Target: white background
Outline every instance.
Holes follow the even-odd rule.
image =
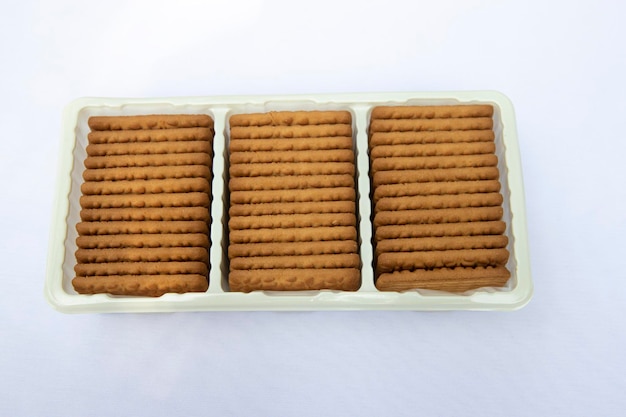
[[[626,408],[626,331],[625,212],[626,34],[623,1],[568,2],[473,0],[355,2],[327,1],[172,2],[167,5],[149,1],[4,1],[0,15],[0,182],[3,194],[0,206],[0,416],[193,416],[197,415],[278,416],[363,415],[490,416],[621,416]],[[179,313],[175,314],[67,315],[55,311],[44,302],[43,287],[62,107],[80,96],[150,97],[198,95],[472,90],[497,89],[510,97],[516,109],[527,202],[530,249],[535,295],[528,307],[513,313],[441,312]]]

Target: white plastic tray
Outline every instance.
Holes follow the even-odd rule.
[[[191,97],[137,99],[119,98],[81,98],[68,105],[64,113],[56,194],[54,203],[44,293],[49,303],[59,311],[70,313],[116,312],[151,312],[237,310],[513,310],[524,306],[533,294],[527,239],[524,193],[514,111],[509,99],[500,93],[491,91],[458,92],[367,93],[320,95]],[[368,145],[368,130],[370,110],[377,105],[442,105],[479,103],[493,105],[496,149],[501,177],[504,213],[511,256],[507,265],[512,275],[505,288],[485,288],[461,294],[454,294],[434,291],[380,292],[375,288],[372,264],[372,238]],[[77,233],[75,227],[79,219],[79,199],[88,129],[87,118],[96,115],[205,113],[214,117],[215,127],[211,217],[212,215],[209,287],[206,293],[166,294],[158,298],[103,295],[82,295],[75,292],[71,284],[74,272]],[[349,110],[353,115],[356,154],[360,253],[362,261],[362,286],[357,292],[328,291],[235,293],[228,291],[225,224],[226,163],[229,137],[228,118],[231,114],[279,110]]]

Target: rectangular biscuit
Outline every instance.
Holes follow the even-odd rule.
[[[81,222],[76,225],[77,232],[82,236],[91,235],[138,234],[165,234],[174,233],[178,234],[199,233],[203,233],[208,234],[208,225],[206,221],[155,221],[145,220],[143,221],[95,221]]]
[[[372,161],[371,170],[374,174],[379,171],[417,170],[420,169],[452,169],[497,166],[498,159],[496,155],[485,154],[485,155],[444,156],[408,157],[377,158]]]
[[[313,213],[309,214],[300,214],[248,216],[239,216],[231,217],[229,221],[230,230],[263,229],[292,228],[305,227],[320,227],[343,226],[356,226],[356,217],[354,213]]]
[[[206,248],[202,247],[158,247],[156,248],[126,248],[104,249],[78,249],[75,254],[76,258],[79,263],[139,262],[162,262],[175,261],[179,262],[192,261],[208,263],[208,252]]]
[[[495,166],[489,166],[487,167],[457,168],[429,169],[424,169],[380,171],[373,173],[372,182],[375,189],[380,185],[391,184],[403,184],[410,183],[458,181],[499,180],[499,169]]]
[[[242,257],[265,256],[285,256],[308,255],[334,254],[345,253],[357,253],[358,246],[355,240],[336,240],[333,241],[295,242],[256,243],[242,244],[231,244],[228,248],[228,254],[229,258]]]
[[[87,156],[105,156],[128,155],[154,155],[169,154],[192,153],[201,153],[212,154],[212,143],[208,141],[180,141],[176,142],[159,142],[137,143],[109,144],[91,144],[86,147]]]
[[[352,136],[352,128],[351,124],[327,124],[323,125],[303,126],[279,126],[241,127],[235,126],[230,129],[230,135],[231,139],[259,139],[282,138],[307,138],[324,137],[347,136]]]
[[[334,226],[330,227],[291,228],[275,229],[260,229],[232,230],[229,234],[230,243],[258,243],[281,242],[301,242],[324,241],[349,240],[356,240],[357,236],[356,228],[353,226]]]
[[[161,275],[155,275],[98,276],[90,277],[77,277],[72,280],[72,284],[75,290],[81,294],[90,294],[107,293],[115,295],[144,296],[158,297],[166,293],[205,292],[208,288],[208,282],[206,276],[195,274],[183,274]]]
[[[248,204],[271,203],[311,202],[330,201],[354,201],[356,197],[356,192],[354,188],[346,187],[333,187],[327,188],[280,190],[242,191],[237,191],[231,192],[230,197],[231,204]]]
[[[508,243],[508,238],[503,235],[479,235],[475,236],[461,236],[439,237],[412,238],[380,240],[376,245],[376,256],[386,253],[401,252],[436,251],[470,249],[494,249],[505,248]]]
[[[408,131],[412,132],[425,131],[448,131],[493,129],[493,121],[491,117],[477,117],[475,118],[451,118],[429,119],[372,119],[370,123],[369,130],[371,134],[379,132],[404,132]]]
[[[377,132],[369,134],[369,143],[370,147],[380,146],[397,145],[448,143],[492,142],[495,138],[494,130],[464,130],[442,131],[420,131],[414,132],[410,131],[400,132]]]
[[[231,152],[230,157],[230,162],[231,166],[237,164],[279,163],[313,163],[336,162],[354,162],[354,152],[350,149],[332,149],[330,150],[289,151],[264,151],[242,152]]]
[[[500,266],[506,264],[509,257],[509,252],[503,248],[495,248],[491,249],[475,249],[441,250],[419,251],[387,252],[382,253],[377,257],[376,268],[377,272],[381,273],[404,270],[443,268],[489,266]]]
[[[396,145],[384,145],[372,147],[370,151],[370,156],[372,159],[377,158],[423,156],[443,156],[464,155],[487,154],[493,154],[495,151],[495,142],[474,142],[472,143],[452,143],[430,144]]]
[[[257,290],[277,291],[329,290],[356,291],[360,286],[360,270],[356,268],[316,269],[307,269],[298,268],[294,269],[242,270],[232,271],[229,275],[230,290],[237,292],[249,292]]]
[[[270,111],[272,112],[262,113],[238,114],[230,116],[229,121],[230,127],[268,126],[303,126],[333,124],[350,124],[352,120],[350,111]]]
[[[293,189],[327,188],[332,187],[354,187],[354,176],[347,174],[340,175],[310,175],[284,176],[279,179],[275,177],[241,177],[231,178],[229,182],[229,187],[231,192],[236,191],[284,190]]]
[[[492,117],[493,113],[493,105],[448,105],[426,106],[377,106],[371,111],[371,119],[432,119],[441,118]]]
[[[155,208],[128,208],[106,209],[81,209],[80,214],[81,220],[86,222],[91,221],[142,221],[146,220],[155,221],[170,221],[174,220],[187,221],[197,220],[206,222],[210,221],[210,215],[208,207],[177,207]]]
[[[210,183],[206,178],[198,177],[196,178],[165,179],[143,180],[94,181],[90,181],[84,182],[81,186],[81,192],[85,195],[108,195],[131,194],[191,193],[194,192],[210,193]]]
[[[76,239],[77,248],[83,249],[136,248],[156,248],[163,247],[167,248],[176,247],[198,247],[209,248],[209,242],[208,235],[203,233],[188,234],[127,234],[105,235],[98,235],[78,236]]]
[[[91,130],[95,131],[110,130],[127,130],[150,129],[166,129],[179,128],[202,127],[213,128],[213,120],[210,116],[199,114],[195,115],[183,114],[170,115],[162,114],[157,115],[121,116],[93,116],[88,119],[88,124]]]
[[[358,268],[360,265],[360,258],[356,253],[349,254],[331,254],[309,255],[281,256],[264,256],[242,257],[235,257],[230,260],[230,268],[231,272],[235,270],[290,269],[319,269],[342,268]]]
[[[163,129],[145,130],[147,129],[138,130],[92,131],[88,133],[88,140],[89,144],[119,144],[123,143],[162,142],[189,141],[199,141],[197,140],[209,141],[213,139],[213,128],[196,127],[194,128],[181,128]]]
[[[497,180],[481,180],[476,181],[459,181],[437,182],[406,182],[401,183],[380,185],[375,188],[373,195],[373,200],[375,204],[380,198],[389,197],[421,196],[436,195],[478,193],[490,193],[499,192],[501,188],[501,183]]]
[[[230,166],[229,171],[231,178],[236,177],[278,176],[301,175],[338,175],[342,174],[355,175],[355,166],[353,162],[322,162],[320,163],[277,163],[239,164]]]
[[[126,167],[116,168],[86,169],[83,173],[83,179],[86,181],[106,181],[137,180],[189,178],[202,178],[211,179],[211,163],[203,165],[188,165],[149,167]]]
[[[490,221],[496,221],[501,219],[503,215],[503,210],[501,206],[494,206],[490,207],[470,207],[458,208],[405,210],[401,211],[380,211],[376,212],[373,222],[374,227],[390,225],[425,224],[452,223]]]
[[[375,233],[375,240],[378,241],[388,239],[411,238],[451,236],[495,235],[504,233],[507,225],[502,221],[482,221],[480,222],[462,222],[456,223],[434,224],[397,225],[381,226],[376,228]]]
[[[159,274],[164,275],[175,274],[195,274],[207,276],[208,272],[208,268],[205,262],[196,262],[189,261],[185,262],[117,262],[76,264],[74,268],[76,275],[85,277],[94,276],[119,275],[155,275]]]
[[[208,207],[211,202],[207,193],[195,192],[187,193],[172,193],[150,194],[138,194],[92,195],[84,195],[80,197],[80,203],[82,208],[89,209],[122,208],[146,208],[153,207],[157,208],[178,207],[196,207],[194,206]]]
[[[182,153],[180,154],[139,155],[94,156],[88,156],[84,161],[85,167],[89,169],[110,168],[135,167],[153,167],[170,166],[193,165],[206,165],[210,166],[212,158],[211,154],[205,153]]]
[[[410,196],[404,197],[384,197],[378,200],[375,206],[375,211],[389,211],[409,210],[430,209],[460,208],[473,207],[481,207],[500,206],[504,200],[500,193],[474,193],[472,194],[444,195]]]
[[[356,205],[354,201],[325,201],[321,202],[306,202],[284,203],[241,204],[230,205],[229,213],[230,217],[241,216],[284,215],[296,214],[325,213],[355,213]]]
[[[258,151],[292,151],[315,150],[346,149],[353,149],[353,138],[350,136],[337,136],[333,137],[299,138],[279,139],[242,139],[232,138],[229,144],[230,152],[247,151],[251,152]]]

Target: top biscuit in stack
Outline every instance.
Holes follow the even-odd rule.
[[[462,292],[482,287],[502,287],[511,275],[505,266],[509,257],[508,240],[504,233],[506,226],[501,219],[503,214],[493,128],[493,107],[489,105],[457,105],[453,106],[383,106],[374,108],[371,114],[369,137],[374,213],[375,264],[377,277],[376,285],[379,290],[398,291],[413,289],[429,289],[453,292]]]
[[[356,290],[360,285],[360,262],[357,250],[355,173],[351,114],[346,111],[304,111],[300,112],[276,112],[233,115],[230,119],[230,174],[229,245],[228,252],[230,263],[229,285],[232,291],[250,292],[256,290]]]
[[[208,284],[209,213],[213,128],[213,121],[208,115],[150,115],[146,116],[113,116],[91,117],[88,122],[90,128],[81,193],[81,222],[77,224],[76,276],[72,282],[76,291],[83,294],[106,293],[122,295],[159,296],[168,292],[206,291]]]

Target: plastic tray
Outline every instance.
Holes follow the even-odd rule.
[[[511,102],[501,93],[490,91],[468,92],[368,93],[320,95],[188,97],[139,99],[119,98],[81,98],[69,104],[64,112],[57,183],[51,228],[44,294],[49,303],[59,311],[70,313],[116,312],[155,312],[233,310],[513,310],[524,306],[533,294],[527,239],[524,193],[514,111]],[[372,238],[368,144],[368,128],[371,109],[378,105],[442,105],[480,103],[493,105],[495,140],[501,178],[504,214],[511,255],[507,266],[512,276],[504,288],[483,288],[462,294],[417,290],[399,293],[378,291],[374,284]],[[88,130],[87,121],[91,115],[175,114],[179,113],[202,113],[212,115],[215,123],[214,152],[211,214],[212,218],[210,255],[209,288],[206,293],[166,294],[157,298],[106,295],[80,295],[71,286],[75,258],[80,189]],[[228,291],[227,239],[225,225],[227,181],[228,116],[239,113],[264,112],[273,110],[348,110],[353,114],[357,176],[357,197],[359,242],[362,262],[362,285],[357,292],[327,291],[236,293]]]

